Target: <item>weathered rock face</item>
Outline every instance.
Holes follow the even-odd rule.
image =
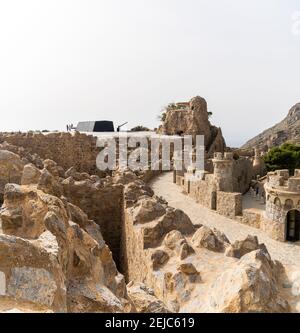
[[[266,151],[270,148],[281,145],[287,141],[298,143],[300,142],[300,102],[291,108],[287,116],[284,120],[272,127],[266,130],[257,136],[248,141],[245,145],[242,146],[243,149],[258,148]]]
[[[53,252],[49,251],[47,247],[42,247],[34,245],[30,241],[13,236],[4,235],[0,235],[0,270],[2,273],[2,281],[5,286],[0,296],[0,303],[9,301],[16,300],[21,304],[27,302],[32,304],[40,311],[49,309],[56,312],[67,312],[66,301],[66,289],[64,276],[56,256],[54,247]]]
[[[210,308],[210,312],[230,312],[234,313],[247,312],[261,312],[266,313],[287,312],[291,309],[288,304],[279,294],[277,283],[278,275],[276,265],[262,250],[257,250],[246,255],[241,259],[235,267],[221,274],[211,286],[211,296],[209,300]]]
[[[238,258],[239,259],[248,253],[260,249],[266,253],[267,254],[268,253],[266,248],[264,244],[259,244],[257,237],[255,236],[248,235],[248,236],[245,240],[241,241],[237,241],[229,246],[226,250],[226,256]]]
[[[153,198],[147,198],[147,197],[143,200],[142,200],[132,209],[134,218],[136,224],[145,223],[146,223],[162,216],[166,213],[166,211],[165,207],[158,202],[158,201]]]
[[[165,236],[163,243],[163,245],[170,249],[175,251],[176,255],[178,255],[182,261],[183,260],[185,259],[190,255],[191,255],[195,253],[194,249],[189,245],[186,239],[182,234],[182,233],[177,230],[173,230]]]
[[[0,215],[2,223],[2,229],[5,234],[17,236],[29,239],[37,239],[46,229],[44,222],[44,218],[50,207],[62,207],[62,204],[58,198],[54,197],[48,197],[42,192],[38,193],[34,188],[22,188],[21,186],[13,184],[9,184],[5,186],[4,203]],[[65,221],[67,219],[66,212],[61,208],[60,212],[65,215],[60,217]]]
[[[114,259],[118,265],[118,260],[120,249],[121,232],[123,211],[123,185],[115,184],[109,179],[105,183],[97,177],[81,174],[81,176],[77,175],[82,180],[76,180],[71,176],[61,182],[63,189],[63,195],[67,198],[69,202],[81,208],[88,215],[89,219],[93,220],[100,226],[103,237],[114,255]]]
[[[164,304],[163,302],[156,298],[153,290],[149,288],[143,283],[138,283],[130,282],[127,287],[128,296],[132,303],[135,307],[137,312],[142,313],[168,313],[170,312]]]
[[[223,252],[227,246],[229,246],[230,243],[226,236],[218,231],[219,230],[212,230],[207,227],[203,226],[197,230],[192,239],[192,242],[195,247],[202,247],[212,251],[221,252]]]
[[[38,183],[38,189],[44,191],[45,193],[59,197],[63,194],[63,188],[59,181],[57,177],[53,176],[45,167],[41,172],[41,174]]]
[[[21,181],[22,173],[24,167],[24,163],[21,159],[20,156],[12,152],[5,150],[0,150],[0,200],[2,201],[3,198],[4,188],[7,183],[18,183],[18,185]]]
[[[222,135],[221,129],[211,125],[207,109],[207,104],[204,98],[197,96],[190,101],[188,106],[184,109],[181,108],[177,109],[168,110],[166,114],[166,118],[161,129],[162,133],[170,135],[184,134],[188,135],[192,135],[195,141],[196,135],[205,135],[205,143],[207,154],[211,157],[215,151],[222,152],[226,149],[225,141]]]
[[[123,276],[118,273],[110,251],[103,239],[99,228],[93,221],[89,220],[86,214],[77,207],[54,196],[46,194],[34,186],[22,186],[10,184],[5,187],[4,202],[0,215],[2,227],[4,234],[0,235],[0,270],[2,274],[2,292],[0,296],[0,301],[14,299],[20,302],[30,302],[42,311],[50,310],[57,312],[122,312],[130,310],[129,303],[126,299],[126,288]]]
[[[25,165],[23,171],[21,181],[21,185],[27,185],[34,184],[38,184],[41,176],[41,171],[34,165],[30,163]]]
[[[185,235],[192,234],[195,230],[195,228],[186,214],[180,210],[167,207],[166,214],[159,218],[152,221],[147,221],[152,223],[148,225],[146,224],[143,230],[144,236],[145,248],[149,248],[157,246],[163,239],[166,234],[173,230],[177,230],[181,232],[181,233]]]

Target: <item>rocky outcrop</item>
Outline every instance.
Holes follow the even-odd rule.
[[[41,176],[41,171],[34,165],[30,163],[25,165],[23,171],[21,181],[21,185],[27,185],[34,184],[38,184]]]
[[[207,108],[207,103],[204,98],[197,96],[188,103],[187,102],[185,108],[180,107],[180,108],[175,107],[167,110],[165,119],[161,128],[160,127],[160,132],[168,135],[177,135],[179,134],[192,135],[195,142],[196,135],[204,135],[205,139],[205,146],[209,157],[213,156],[214,152],[224,152],[226,146],[221,129],[211,125]]]
[[[42,311],[67,312],[123,312],[131,309],[126,295],[125,281],[122,275],[118,273],[110,251],[103,239],[99,227],[92,221],[88,220],[87,216],[78,208],[66,201],[45,193],[34,186],[22,186],[11,184],[5,186],[4,203],[0,215],[3,233],[0,237],[0,270],[2,274],[2,282],[5,286],[0,297],[0,304],[2,299],[19,301],[20,303],[29,302]]]
[[[196,247],[200,247],[205,248],[212,251],[220,252],[224,252],[226,248],[230,243],[226,236],[216,229],[212,230],[207,227],[203,226],[197,230],[192,239],[192,244]]]
[[[66,299],[66,281],[60,265],[57,259],[57,244],[54,236],[48,236],[48,241],[44,239],[39,240],[39,246],[34,244],[28,240],[12,236],[4,235],[0,235],[0,267],[2,283],[5,287],[0,296],[0,304],[10,302],[21,305],[25,303],[31,304],[31,307],[43,312],[49,310],[56,312],[67,312]],[[51,242],[52,248],[48,247]]]
[[[280,145],[288,141],[290,142],[299,143],[300,141],[300,102],[291,108],[286,118],[277,124],[258,135],[250,140],[242,146],[243,149],[256,148],[266,151],[270,148]]]
[[[132,212],[135,224],[146,223],[162,216],[166,213],[166,208],[154,198],[146,197],[144,198],[146,199],[139,201],[139,204],[137,204],[133,207]]]
[[[168,313],[170,312],[164,304],[163,302],[156,298],[153,290],[149,288],[143,283],[138,283],[130,282],[127,287],[128,296],[132,303],[135,307],[136,311],[140,313]]]
[[[209,299],[209,312],[227,312],[236,313],[247,312],[276,313],[289,312],[290,308],[288,303],[279,295],[278,282],[278,273],[276,265],[262,250],[257,250],[246,255],[238,262],[236,266],[222,273],[211,286],[210,291],[211,295]]]
[[[246,239],[242,241],[237,241],[227,247],[226,252],[226,256],[238,258],[239,259],[245,255],[253,251],[260,249],[266,253],[267,254],[269,253],[268,252],[264,244],[259,244],[258,240],[259,239],[255,236],[248,235]]]
[[[177,230],[173,230],[165,236],[163,243],[163,245],[172,250],[175,251],[176,255],[178,255],[181,260],[187,259],[186,258],[190,255],[191,255],[195,253],[194,249],[190,246],[186,239],[182,234],[182,233]]]
[[[7,150],[0,150],[0,199],[2,202],[3,198],[4,188],[7,183],[15,183],[19,184],[21,181],[22,173],[25,163],[21,160],[20,156],[14,153]]]

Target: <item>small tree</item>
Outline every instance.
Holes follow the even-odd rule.
[[[169,103],[167,107],[165,107],[165,110],[169,111],[170,110],[176,110],[177,108],[176,104],[174,103],[170,103],[170,105]]]
[[[158,115],[158,120],[162,122],[164,122],[166,119],[167,112],[162,112],[162,113]]]
[[[175,103],[169,103],[167,106],[162,109],[160,114],[158,116],[158,120],[162,122],[165,122],[168,110],[169,111],[178,109],[177,108],[177,107]]]
[[[295,169],[300,168],[300,146],[293,144],[289,143],[285,143],[279,147],[275,147],[270,150],[264,157],[265,164],[268,171],[273,171],[283,169],[288,169],[292,175]]]

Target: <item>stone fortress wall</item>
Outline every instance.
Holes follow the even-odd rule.
[[[59,132],[49,133],[36,132],[20,133],[0,133],[0,144],[8,145],[16,154],[20,154],[23,158],[32,155],[39,156],[40,160],[44,159],[50,159],[54,161],[65,170],[73,167],[78,172],[84,172],[104,177],[112,172],[104,172],[99,170],[96,165],[96,158],[103,148],[97,146],[97,136],[93,135],[89,135],[75,131],[74,133]],[[170,157],[172,158],[175,147],[174,142],[179,141],[183,146],[183,140],[180,136],[174,137],[154,135],[154,138],[143,134],[139,137],[136,133],[134,138],[139,146],[138,140],[146,139],[148,144],[148,160],[151,161],[152,147],[158,148],[158,157],[161,158],[162,154],[162,144],[167,143],[170,147]],[[119,147],[120,143],[119,138],[114,136],[116,143],[116,159],[119,160]],[[127,155],[131,154],[137,147],[131,147],[127,146]],[[151,145],[151,139],[156,140],[157,145]],[[128,134],[127,144],[131,138]],[[103,136],[104,139],[109,137]],[[40,167],[42,162],[40,161]]]
[[[75,132],[73,136],[71,133],[51,133],[30,132],[26,133],[1,133],[0,138],[1,143],[6,142],[12,145],[22,147],[32,153],[38,154],[41,158],[54,160],[62,167],[66,170],[74,166],[78,172],[88,172],[92,174],[96,174],[100,172],[96,167],[95,161],[100,149],[96,147],[97,138],[90,135],[80,134],[79,132]]]
[[[288,240],[295,241],[299,240],[300,236],[297,229],[295,238],[289,239],[288,216],[289,212],[296,211],[300,212],[300,170],[295,170],[294,176],[290,177],[289,170],[279,170],[274,172],[270,172],[265,176],[261,177],[265,172],[265,167],[260,153],[257,149],[252,157],[244,157],[234,158],[233,152],[216,153],[211,161],[213,166],[213,172],[201,171],[190,168],[185,172],[180,172],[174,171],[173,182],[182,187],[185,193],[190,196],[198,203],[221,214],[237,221],[262,230],[266,232],[273,239],[284,242]],[[248,191],[251,185],[255,187],[251,188],[251,192],[260,203],[266,203],[265,211],[260,209],[252,208],[243,209],[242,195]],[[300,224],[300,218],[295,222]]]
[[[215,153],[212,160],[213,168],[213,173],[197,171],[192,169],[187,171],[186,173],[174,171],[174,182],[183,187],[186,193],[192,197],[202,205],[210,209],[216,210],[220,214],[233,218],[242,215],[242,193],[245,193],[249,188],[251,180],[253,177],[253,168],[252,161],[246,158],[242,158],[235,160],[232,152],[226,152],[224,153]]]

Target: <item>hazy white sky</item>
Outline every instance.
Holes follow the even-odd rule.
[[[0,130],[65,129],[66,124],[86,120],[112,119],[116,125],[129,120],[129,128],[141,124],[151,127],[158,126],[157,114],[169,102],[188,100],[197,94],[205,97],[213,114],[212,123],[222,127],[227,143],[233,145],[239,145],[262,130],[282,119],[292,105],[300,101],[300,35],[292,34],[292,14],[300,10],[300,2],[296,0],[25,0],[0,0],[0,109],[1,113]]]

